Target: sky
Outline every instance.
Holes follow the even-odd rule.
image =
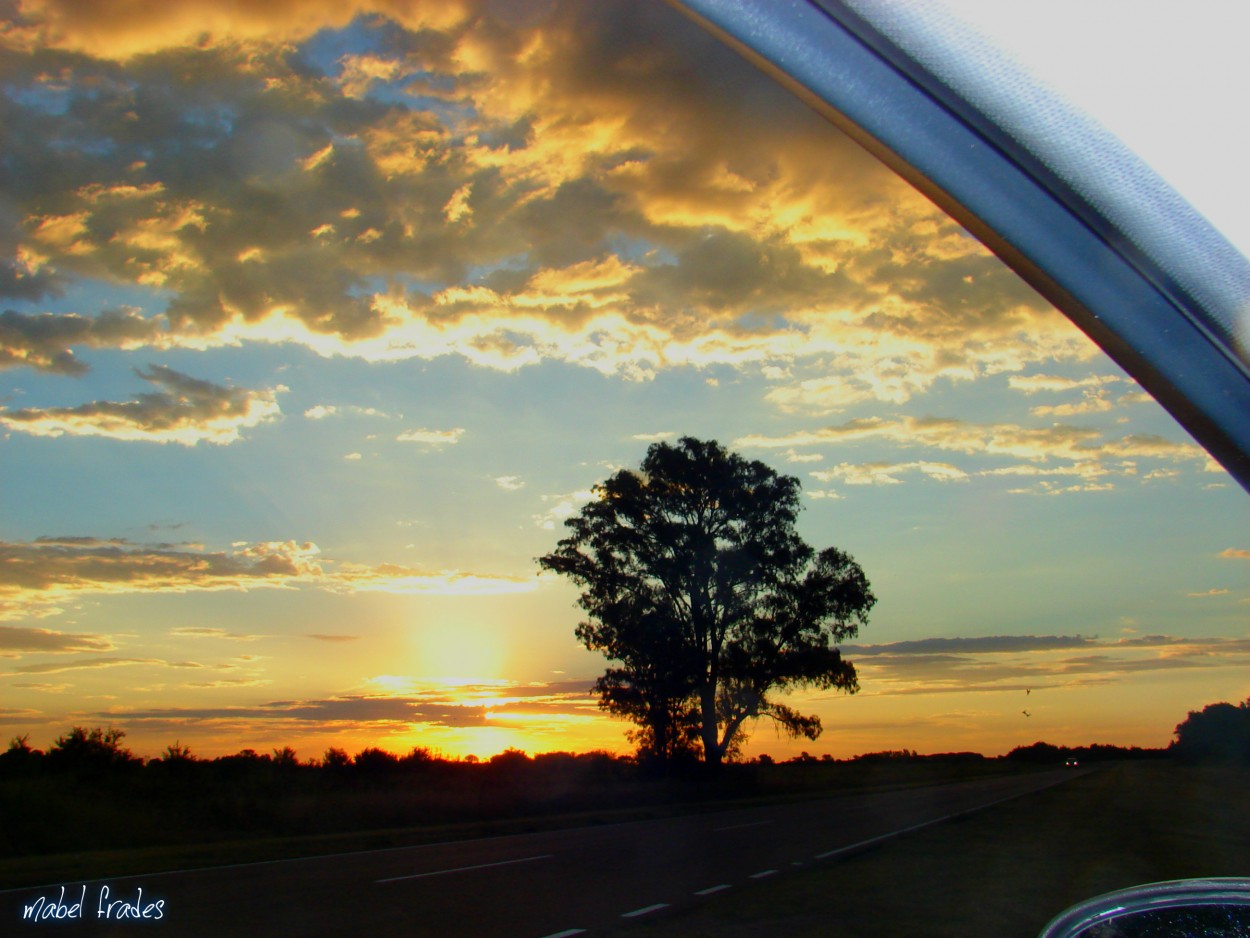
[[[651,443],[686,435],[716,440],[803,482],[800,534],[814,547],[839,546],[861,563],[879,600],[868,625],[843,651],[860,671],[859,694],[798,693],[790,703],[824,721],[819,741],[791,741],[756,724],[744,754],[980,751],[992,755],[1035,742],[1164,746],[1189,709],[1250,696],[1250,500],[1229,476],[1089,340],[954,223],[825,122],[667,6],[629,2],[230,2],[91,4],[6,0],[0,10],[0,732],[44,748],[73,725],[121,727],[133,751],[152,757],[176,741],[203,757],[291,746],[306,760],[333,746],[486,756],[505,749],[627,752],[626,725],[599,711],[589,688],[607,662],[577,645],[576,589],[537,568],[598,481],[640,462]]]

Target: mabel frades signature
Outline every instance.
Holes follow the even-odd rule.
[[[40,896],[22,907],[21,919],[31,923],[53,921],[86,920],[112,921],[135,920],[157,921],[164,918],[165,899],[145,902],[142,888],[138,887],[136,896],[115,898],[109,886],[103,884],[92,898],[94,902],[88,902],[87,886],[83,884],[77,895],[71,892],[67,897],[67,888],[61,885],[59,895],[51,896]]]

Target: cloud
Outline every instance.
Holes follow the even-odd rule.
[[[893,657],[941,654],[951,655],[1015,653],[1089,647],[1098,644],[1096,639],[1078,635],[1066,636],[1001,635],[980,637],[937,637],[880,644],[856,645],[842,645],[842,650],[849,655],[866,656],[888,655]]]
[[[375,408],[350,405],[343,406],[335,405],[319,405],[304,410],[304,417],[311,420],[320,420],[337,415],[348,415],[387,418],[389,415]]]
[[[490,575],[451,570],[434,571],[388,563],[372,566],[342,563],[333,571],[322,575],[320,582],[329,588],[352,592],[381,592],[405,595],[439,595],[446,596],[495,595],[535,591],[544,579],[538,575],[518,576]]]
[[[329,733],[351,728],[376,730],[405,729],[421,724],[453,727],[507,725],[508,713],[530,713],[553,717],[594,713],[597,709],[588,682],[561,682],[548,685],[510,685],[506,683],[458,688],[455,700],[442,688],[388,695],[350,693],[318,699],[272,701],[253,706],[186,708],[115,709],[95,717],[148,728],[200,726],[231,727],[274,732],[319,728]]]
[[[578,490],[570,493],[541,496],[542,502],[549,506],[546,510],[533,516],[536,525],[545,530],[553,530],[567,519],[578,513],[585,504],[596,496],[591,490]]]
[[[16,688],[30,689],[47,693],[61,693],[73,686],[67,683],[55,684],[43,682],[13,682],[12,686]]]
[[[47,663],[40,663],[17,666],[10,671],[1,673],[9,676],[19,674],[47,674],[60,673],[77,670],[92,670],[139,665],[173,668],[205,668],[209,666],[193,662],[172,662],[157,658],[108,657],[76,658],[71,660]]]
[[[106,15],[60,0],[22,7],[7,28],[10,88],[0,135],[12,184],[0,293],[33,301],[90,278],[150,290],[152,314],[15,320],[12,357],[46,369],[74,370],[73,347],[217,346],[280,341],[373,361],[452,356],[502,371],[555,360],[641,381],[666,368],[757,365],[782,378],[789,363],[821,358],[820,379],[807,374],[769,393],[785,409],[831,411],[863,398],[901,402],[939,382],[1021,370],[1030,363],[1087,357],[1093,346],[965,232],[806,107],[681,15],[657,4],[556,2],[517,9],[485,1],[448,4],[354,3],[197,4],[194,12],[142,0]],[[324,52],[357,11],[349,52]],[[72,52],[73,69],[51,65]]]
[[[179,444],[190,447],[203,442],[222,445],[241,440],[240,431],[277,418],[281,414],[275,396],[286,389],[281,386],[260,391],[228,387],[193,378],[159,364],[145,371],[136,369],[136,375],[161,390],[141,394],[126,402],[98,401],[73,407],[9,410],[0,408],[0,424],[12,430],[44,437],[75,436],[98,436],[116,440]]]
[[[163,319],[143,317],[138,310],[126,308],[104,311],[94,318],[72,314],[26,314],[7,309],[0,312],[0,369],[23,366],[46,372],[69,375],[82,375],[89,367],[74,356],[71,346],[117,348],[128,349],[161,345],[165,329]]]
[[[251,634],[231,632],[220,628],[204,627],[177,627],[170,630],[170,635],[179,637],[223,639],[238,641],[253,641],[268,637],[260,634]]]
[[[448,430],[434,430],[423,428],[403,431],[395,439],[400,442],[411,442],[434,446],[455,445],[466,431],[462,428],[456,428]]]
[[[889,696],[976,692],[1017,693],[1031,690],[1035,701],[1047,690],[1123,679],[1130,675],[1165,670],[1224,667],[1242,669],[1250,662],[1250,639],[1192,638],[1163,635],[1137,636],[1110,641],[1082,636],[1023,636],[950,637],[930,638],[871,645],[846,645],[842,649],[863,674],[867,694]]]
[[[1228,548],[1221,552],[1218,556],[1222,558],[1239,559],[1250,559],[1250,550],[1233,548]]]
[[[856,463],[844,462],[835,468],[810,473],[819,481],[839,480],[849,484],[890,484],[899,482],[899,474],[913,471],[941,481],[961,480],[975,476],[1075,477],[1076,481],[1065,486],[1046,478],[1032,487],[1010,490],[1046,494],[1103,490],[1112,487],[1103,477],[1113,474],[1126,477],[1138,474],[1138,460],[1148,459],[1209,464],[1209,456],[1196,444],[1168,440],[1157,435],[1135,434],[1108,439],[1100,429],[1057,423],[1036,428],[1015,424],[977,424],[953,418],[859,417],[844,423],[774,436],[753,433],[735,440],[735,447],[793,451],[795,447],[847,446],[864,441],[885,441],[906,449],[920,448],[955,453],[987,460],[1025,460],[1020,462],[982,468],[925,460]]]
[[[1035,416],[1042,417],[1046,416],[1063,417],[1106,412],[1113,408],[1113,403],[1104,391],[1087,391],[1080,402],[1056,405],[1042,405],[1031,408],[1030,413]]]
[[[341,28],[362,12],[403,15],[409,28],[448,27],[467,16],[466,5],[453,1],[421,6],[391,2],[342,2],[327,0],[278,0],[242,7],[228,0],[206,0],[193,10],[152,0],[137,0],[123,8],[108,11],[66,0],[52,0],[19,11],[8,38],[17,47],[36,44],[120,61],[182,45],[212,44],[245,40],[297,41],[323,28]]]
[[[359,640],[359,636],[354,635],[315,633],[306,633],[304,637],[310,638],[319,641],[337,643],[355,641]]]
[[[525,486],[525,481],[514,475],[508,475],[504,476],[498,476],[493,479],[497,486],[507,491],[515,491],[519,490]]]
[[[282,542],[237,545],[231,552],[210,551],[177,545],[137,545],[120,539],[79,538],[40,539],[33,542],[0,542],[0,619],[22,619],[88,596],[223,590],[244,590],[261,587],[285,587],[314,579],[320,574],[316,545]]]
[[[658,432],[633,434],[630,438],[634,440],[646,442],[658,442],[674,438],[678,435],[675,431],[660,431]]]
[[[1031,395],[1040,392],[1060,392],[1078,389],[1100,389],[1126,380],[1120,377],[1103,375],[1088,375],[1077,379],[1043,374],[1013,375],[1008,378],[1008,387]]]
[[[969,477],[968,473],[948,463],[936,463],[924,461],[902,463],[877,462],[858,464],[842,463],[831,469],[815,471],[810,474],[819,481],[825,482],[838,481],[852,485],[874,485],[899,484],[898,474],[917,472],[937,481],[966,481]]]
[[[371,565],[335,561],[321,556],[320,548],[310,542],[237,543],[230,552],[204,550],[175,545],[145,545],[87,537],[65,537],[27,542],[0,542],[0,618],[22,618],[52,604],[68,602],[86,596],[307,587],[342,593],[369,592],[455,596],[529,592],[540,588],[546,578],[450,570],[435,571],[390,563]],[[97,636],[77,636],[43,630],[17,628],[0,632],[0,651],[52,651],[109,650],[108,640]],[[186,625],[172,630],[173,635],[249,641],[266,636]],[[7,634],[11,645],[2,644]]]
[[[108,637],[89,634],[79,634],[24,627],[0,626],[0,656],[6,656],[10,652],[62,653],[83,652],[97,652],[113,650],[115,646]]]

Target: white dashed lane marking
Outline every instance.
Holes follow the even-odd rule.
[[[660,903],[641,908],[622,914],[621,918],[630,918],[639,917],[669,907],[668,903]]]
[[[721,884],[697,891],[693,895],[704,896],[708,896],[731,888],[731,884]]]
[[[774,875],[780,872],[776,869],[770,869],[751,874],[750,879],[760,879]]]

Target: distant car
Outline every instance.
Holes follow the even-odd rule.
[[[1074,768],[1079,766],[1079,760],[1075,758],[1066,758],[1064,765],[1067,768]]]

